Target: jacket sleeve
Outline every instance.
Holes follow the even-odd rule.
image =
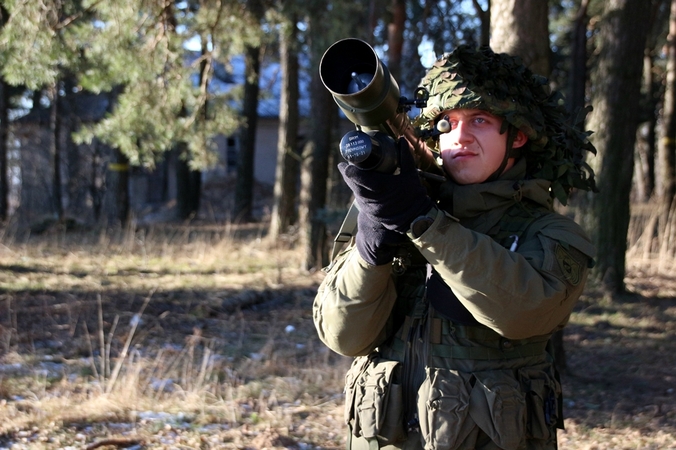
[[[373,266],[364,261],[353,246],[340,256],[320,285],[313,306],[313,319],[320,338],[328,347],[338,353],[348,356],[358,356],[368,354],[386,338],[385,327],[397,297],[391,271],[391,264]]]
[[[509,339],[519,339],[548,334],[565,325],[576,301],[582,293],[594,252],[593,246],[580,226],[564,216],[553,214],[544,217],[546,222],[538,224],[539,231],[523,240],[515,252],[503,247],[488,236],[468,229],[444,213],[439,211],[432,225],[413,242],[476,320]]]

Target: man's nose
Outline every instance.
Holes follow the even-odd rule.
[[[469,142],[473,140],[473,136],[469,129],[467,124],[463,121],[458,121],[455,127],[452,132],[454,136],[455,143],[461,144]]]

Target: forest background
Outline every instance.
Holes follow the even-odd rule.
[[[316,70],[324,51],[339,38],[358,37],[374,46],[404,91],[416,86],[430,60],[462,43],[491,45],[495,50],[516,54],[566,95],[566,105],[574,112],[592,106],[586,125],[598,153],[587,161],[595,169],[598,194],[576,193],[569,204],[556,207],[577,219],[591,234],[599,252],[590,285],[565,335],[568,381],[567,432],[561,435],[562,448],[675,448],[673,319],[676,313],[671,284],[676,243],[673,224],[676,188],[676,0],[599,0],[333,1],[201,0],[37,1],[5,0],[0,2],[0,218],[3,222],[0,402],[0,444],[12,448],[115,445],[220,448],[330,448],[342,446],[340,380],[347,361],[324,350],[314,336],[309,315],[313,293],[325,267],[336,225],[349,204],[335,169],[339,137],[339,111]],[[10,154],[13,126],[35,109],[49,116],[53,221],[40,228],[19,221],[21,204],[12,204]],[[87,228],[70,228],[62,166],[70,147],[95,143],[107,146],[114,158],[98,180],[115,200],[115,221],[77,217]],[[281,87],[275,185],[270,190],[268,215],[257,215],[253,170],[258,103],[266,93],[259,80],[265,58],[279,61]],[[135,166],[151,170],[171,153],[178,155],[175,221],[141,227],[131,215],[129,173]],[[238,136],[239,148],[236,175],[228,191],[205,192],[201,174],[212,165],[215,134]],[[78,126],[62,137],[64,103],[72,93],[105,95],[111,107],[98,123]],[[234,56],[245,56],[245,84],[225,92],[212,87]],[[225,221],[208,221],[198,214],[205,195],[234,198]],[[299,105],[301,78],[308,80],[311,115],[302,116]]]

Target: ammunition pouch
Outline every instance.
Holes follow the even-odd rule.
[[[519,381],[515,378],[513,370],[491,370],[474,373],[475,381],[470,396],[470,414],[475,423],[501,448],[505,450],[517,450],[522,443],[526,426],[526,403]]]
[[[470,411],[469,404],[471,387],[470,380],[472,375],[448,369],[440,368],[426,368],[426,377],[418,392],[418,408],[420,432],[429,449],[456,449],[466,438],[474,426],[473,422],[467,420]]]
[[[519,370],[519,378],[522,389],[525,395],[527,409],[526,434],[527,438],[542,440],[556,440],[556,427],[562,427],[562,417],[560,417],[561,406],[559,403],[562,397],[561,386],[557,379],[554,366],[549,363],[538,366],[525,367]]]
[[[553,376],[551,366],[546,364],[541,366],[530,366],[515,370],[510,369],[481,371],[469,373],[443,368],[426,368],[426,378],[418,392],[418,409],[421,433],[429,449],[448,450],[463,448],[463,443],[477,426],[501,448],[505,450],[522,449],[524,436],[537,448],[556,448],[557,398],[561,388]]]
[[[404,413],[402,387],[400,380],[401,363],[394,361],[384,360],[377,352],[368,356],[360,357],[355,359],[345,378],[345,421],[354,437],[366,439],[373,448],[377,448],[381,445],[396,443],[406,438],[403,423]]]

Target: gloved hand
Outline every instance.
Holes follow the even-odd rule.
[[[396,175],[369,170],[363,170],[353,165],[342,162],[338,167],[346,183],[354,194],[360,213],[370,216],[373,221],[381,223],[385,228],[399,232],[404,233],[408,230],[411,222],[417,217],[427,212],[433,204],[421,182],[407,141],[402,137],[397,144],[397,149],[399,153],[400,169]]]
[[[361,257],[367,262],[372,265],[380,265],[388,263],[392,261],[396,253],[396,245],[407,241],[406,235],[385,228],[371,217],[360,212],[358,216],[358,228],[356,238],[356,246]]]

